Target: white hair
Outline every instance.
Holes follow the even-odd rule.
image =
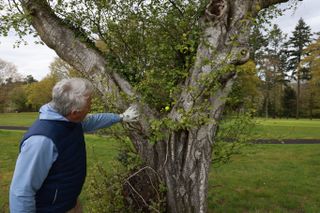
[[[53,87],[52,94],[52,100],[50,104],[57,112],[64,116],[68,115],[71,111],[76,110],[82,110],[85,106],[89,97],[90,97],[93,91],[93,85],[88,80],[81,78],[72,78],[68,79],[64,79],[60,81]]]

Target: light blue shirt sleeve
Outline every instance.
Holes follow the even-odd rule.
[[[37,190],[39,190],[43,182],[47,176],[50,169],[52,165],[57,158],[58,154],[57,150],[52,140],[44,136],[39,135],[35,135],[25,140],[21,148],[21,152],[20,152],[16,162],[16,166],[10,188],[9,202],[10,208],[10,213],[32,213],[36,212],[35,199],[35,195]]]
[[[96,130],[102,128],[108,127],[116,123],[121,121],[121,116],[120,118],[119,114],[109,113],[99,113],[95,114],[92,114],[87,116],[82,123],[83,128],[84,132],[91,132]]]

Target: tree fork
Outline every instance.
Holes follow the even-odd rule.
[[[136,130],[129,132],[129,136],[146,164],[155,169],[164,181],[167,187],[167,211],[175,213],[207,212],[207,202],[208,176],[211,159],[211,154],[219,118],[223,111],[223,106],[236,76],[234,66],[245,63],[248,59],[248,50],[249,28],[252,20],[260,10],[278,3],[286,2],[289,0],[211,0],[199,21],[202,27],[202,32],[194,64],[190,71],[190,76],[185,82],[184,88],[179,99],[167,116],[174,122],[181,122],[184,117],[181,111],[188,112],[205,102],[210,104],[209,108],[192,115],[196,118],[198,114],[204,113],[209,121],[190,127],[177,130],[165,129],[166,137],[162,141],[158,141],[153,145],[149,142],[151,133],[149,120],[157,117],[156,111],[145,105],[138,103],[143,115],[139,122],[130,126]],[[112,93],[115,98],[115,107],[122,111],[128,105],[119,93],[123,93],[130,97],[140,97],[133,90],[128,82],[119,75],[110,70],[102,54],[84,40],[76,36],[75,32],[65,24],[53,12],[46,0],[20,0],[26,14],[30,15],[32,25],[36,30],[43,42],[56,51],[59,56],[75,68],[81,71],[96,85],[102,94]],[[230,66],[228,72],[220,76],[217,80],[220,84],[219,88],[209,94],[203,91],[207,89],[201,83],[201,79],[211,73],[218,72],[226,66]]]

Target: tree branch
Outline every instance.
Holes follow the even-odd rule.
[[[172,7],[176,8],[179,12],[182,17],[184,13],[183,12],[177,5],[174,1],[170,0],[168,1],[174,6]]]
[[[93,42],[88,41],[88,38],[83,35],[79,29],[73,29],[56,16],[45,0],[34,1],[30,0],[20,0],[22,4],[24,11],[31,15],[31,24],[37,31],[42,41],[47,44],[47,46],[55,50],[59,57],[66,61],[76,69],[95,82],[101,82],[95,85],[101,93],[111,92],[117,99],[115,104],[117,108],[123,109],[126,107],[124,102],[119,95],[120,90],[130,97],[135,96],[135,93],[128,82],[108,68],[104,58],[98,49],[94,46]]]
[[[277,4],[287,2],[290,0],[258,0],[258,4],[262,7],[260,8],[263,9],[271,6]],[[298,0],[301,1],[303,0]]]
[[[22,14],[23,14],[23,12],[17,3],[16,0],[13,0],[14,6],[15,7],[16,7],[19,13]],[[10,1],[8,1],[9,6],[11,7]]]
[[[132,88],[128,81],[127,81],[108,67],[105,59],[102,54],[95,46],[93,42],[90,43],[85,35],[82,35],[80,30],[74,28],[55,15],[52,9],[48,4],[46,0],[20,0],[25,13],[30,16],[31,23],[38,33],[41,39],[46,45],[54,50],[59,56],[59,57],[67,62],[76,69],[81,72],[84,76],[92,81],[94,85],[109,102],[120,112],[124,111],[128,106],[129,102],[135,102],[139,109],[140,113],[145,116],[140,116],[139,121],[129,125],[136,130],[129,132],[131,138],[134,138],[133,142],[139,153],[147,153],[152,160],[152,153],[153,145],[148,143],[145,136],[149,135],[150,127],[148,120],[155,117],[156,112],[146,105],[138,101],[139,97]],[[123,93],[129,97],[129,101],[120,94]],[[149,165],[153,165],[151,161]]]

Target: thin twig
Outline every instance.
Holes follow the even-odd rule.
[[[23,12],[19,7],[19,6],[15,0],[13,0],[13,2],[15,6],[19,12],[19,13],[24,14]],[[10,1],[10,0],[8,0],[10,6],[11,8]]]
[[[140,169],[136,172],[134,173],[125,180],[128,180],[139,173],[143,170],[148,169],[152,170],[157,176],[159,180],[161,180],[160,176],[158,174],[154,169],[149,166],[146,166]]]
[[[129,181],[125,180],[125,181],[132,189],[142,200],[145,205],[148,206],[147,202],[145,200],[140,194],[140,193],[136,191],[134,187],[133,187]]]
[[[170,0],[169,1],[179,12],[182,17],[184,13],[183,12],[176,4],[174,1]]]
[[[141,196],[139,192],[135,190],[135,189],[131,184],[129,181],[129,179],[136,175],[140,172],[145,169],[150,169],[156,174],[158,178],[160,178],[157,172],[152,168],[148,166],[146,166],[142,168],[130,176],[126,179],[125,180],[125,181],[132,189],[142,200],[144,204],[150,208],[151,208],[157,212],[159,213],[161,212],[150,205],[148,205],[144,198]]]

